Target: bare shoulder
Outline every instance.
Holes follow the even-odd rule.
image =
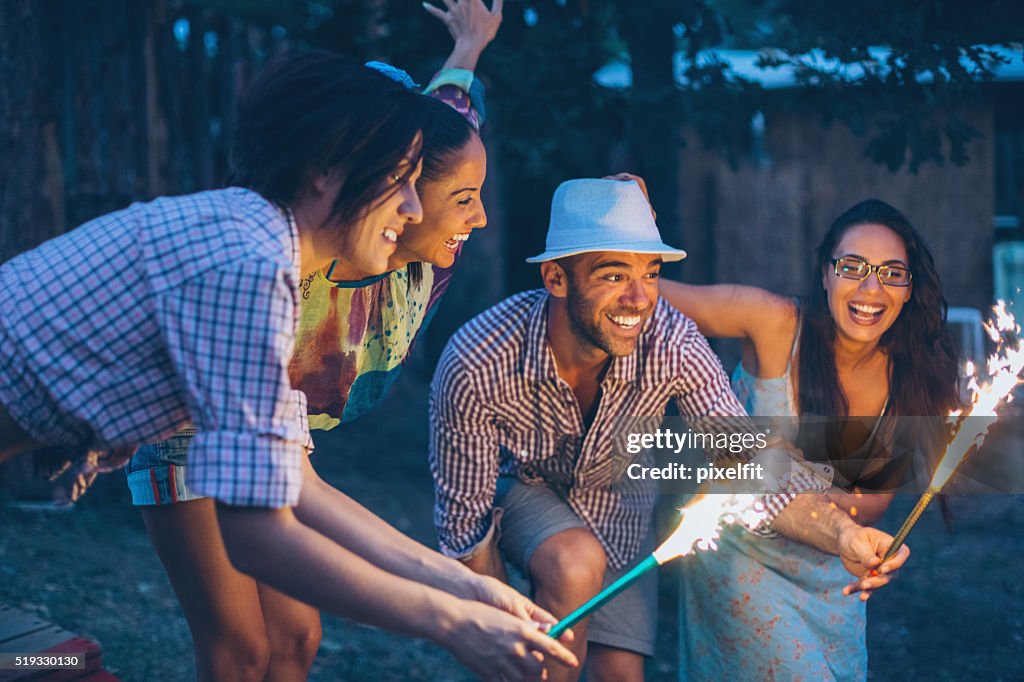
[[[798,305],[794,299],[762,290],[761,291],[756,322],[751,324],[748,337],[756,354],[759,376],[766,377],[780,376],[785,373],[798,329]]]

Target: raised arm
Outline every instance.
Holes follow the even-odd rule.
[[[695,322],[704,336],[715,338],[740,338],[755,341],[760,338],[775,335],[784,328],[795,328],[796,310],[792,300],[756,287],[730,284],[706,285],[686,284],[662,278],[660,282],[660,293],[670,304]]]
[[[569,650],[542,633],[535,624],[479,602],[460,599],[448,593],[385,571],[336,543],[295,517],[291,509],[269,509],[218,504],[218,518],[228,555],[239,570],[295,598],[345,617],[398,632],[429,639],[449,649],[460,661],[481,677],[500,675],[505,679],[527,680],[542,678],[544,663],[553,661],[572,666],[579,664]]]
[[[423,2],[424,9],[443,23],[449,31],[455,43],[452,52],[442,68],[449,69],[463,69],[474,72],[479,58],[483,51],[496,35],[502,20],[503,0],[493,0],[492,8],[488,10],[483,0],[443,0],[446,10],[441,9],[427,2]]]
[[[756,287],[729,284],[715,285],[692,285],[665,279],[660,279],[660,295],[679,311],[696,322],[702,335],[714,338],[739,338],[752,342],[759,350],[773,346],[773,342],[784,336],[781,346],[786,353],[790,346],[785,340],[791,340],[796,328],[796,307],[792,300]],[[656,219],[657,215],[643,178],[624,171],[604,178],[636,183],[640,187],[651,206],[651,210]]]

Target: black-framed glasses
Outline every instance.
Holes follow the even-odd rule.
[[[906,287],[910,285],[912,280],[912,275],[909,269],[901,266],[891,265],[873,265],[859,258],[851,257],[841,257],[830,261],[834,267],[834,274],[838,277],[854,280],[862,281],[875,272],[881,285],[896,287]]]

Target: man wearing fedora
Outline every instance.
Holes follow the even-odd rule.
[[[505,579],[502,555],[530,579],[536,603],[562,618],[652,551],[651,514],[655,493],[653,485],[621,485],[614,426],[618,417],[663,415],[668,401],[675,400],[681,416],[744,416],[719,361],[693,323],[658,297],[660,264],[685,258],[685,252],[663,244],[644,191],[633,181],[582,179],[564,182],[555,192],[545,252],[527,261],[540,263],[544,288],[514,295],[466,323],[446,345],[433,379],[430,403],[431,438],[430,457],[436,497],[434,516],[442,551],[479,571]],[[796,466],[792,475],[764,500],[768,518],[754,532],[780,533],[842,556],[858,577],[877,567],[892,537],[876,529],[861,527],[832,508],[821,493],[828,485]],[[657,615],[656,572],[651,572],[575,628],[575,648],[581,662],[589,649],[587,680],[643,680],[643,656],[654,654]],[[851,588],[869,590],[883,586],[908,554],[902,550],[879,576],[859,579]],[[575,679],[579,671],[550,670],[550,679]]]

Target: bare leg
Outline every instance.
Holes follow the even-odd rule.
[[[593,644],[591,648],[586,667],[587,682],[644,682],[644,657],[638,653],[621,649]]]
[[[262,583],[258,583],[258,590],[271,651],[269,669],[265,678],[266,682],[287,682],[306,679],[319,648],[322,633],[319,611],[313,607],[292,598]]]
[[[586,529],[574,528],[553,535],[544,541],[534,553],[529,562],[530,576],[535,587],[535,602],[561,619],[601,590],[606,564],[606,557],[603,549],[593,533]],[[587,653],[586,632],[587,620],[573,627],[575,639],[572,649],[582,663]],[[554,666],[548,670],[550,682],[572,682],[578,679],[580,671]]]
[[[234,568],[228,559],[217,523],[213,499],[202,499],[172,505],[141,507],[142,515],[151,539],[185,613],[193,638],[199,682],[283,680],[305,680],[319,643],[320,632],[318,614],[314,609],[257,583]]]

